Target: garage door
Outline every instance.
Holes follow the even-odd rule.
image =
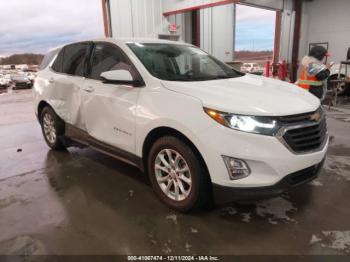
[[[239,2],[248,4],[254,6],[271,9],[278,10],[282,10],[284,1],[280,0],[223,0],[163,0],[163,9],[164,15],[171,15],[171,14],[184,12],[196,9],[200,9],[205,8],[221,5],[233,3],[239,3]]]

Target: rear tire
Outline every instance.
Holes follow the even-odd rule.
[[[51,107],[47,106],[42,110],[40,117],[40,121],[43,135],[46,142],[49,147],[54,150],[64,150],[65,148],[63,134],[64,136],[64,123],[57,115],[52,109]]]
[[[162,202],[163,202],[173,209],[178,211],[185,212],[205,206],[210,198],[211,194],[210,179],[207,171],[202,162],[196,155],[192,148],[187,145],[180,139],[172,136],[166,136],[157,140],[152,147],[149,153],[147,166],[148,172],[153,189]]]

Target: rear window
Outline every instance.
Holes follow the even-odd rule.
[[[61,73],[62,73],[62,65],[63,59],[64,49],[62,49],[57,56],[51,68],[55,71]]]
[[[84,76],[85,58],[86,60],[87,53],[89,50],[89,44],[87,43],[78,43],[80,44],[75,44],[67,46],[64,49],[64,55],[62,67],[62,72],[70,75],[83,76]]]
[[[72,44],[65,47],[61,50],[52,66],[52,69],[57,72],[72,75],[80,76],[84,76],[87,55],[89,51],[89,47],[90,47],[89,43],[78,43],[76,44]]]
[[[56,49],[54,50],[53,50],[45,55],[43,60],[41,64],[40,65],[39,70],[42,70],[46,68],[50,63],[55,56],[56,56],[60,49]]]

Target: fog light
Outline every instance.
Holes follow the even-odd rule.
[[[226,156],[222,156],[226,166],[231,180],[234,180],[243,178],[249,176],[251,172],[248,166],[245,162],[245,161],[238,159]]]

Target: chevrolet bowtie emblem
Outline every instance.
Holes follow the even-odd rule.
[[[315,113],[310,116],[310,120],[313,121],[318,122],[321,118],[321,114],[317,112]]]

